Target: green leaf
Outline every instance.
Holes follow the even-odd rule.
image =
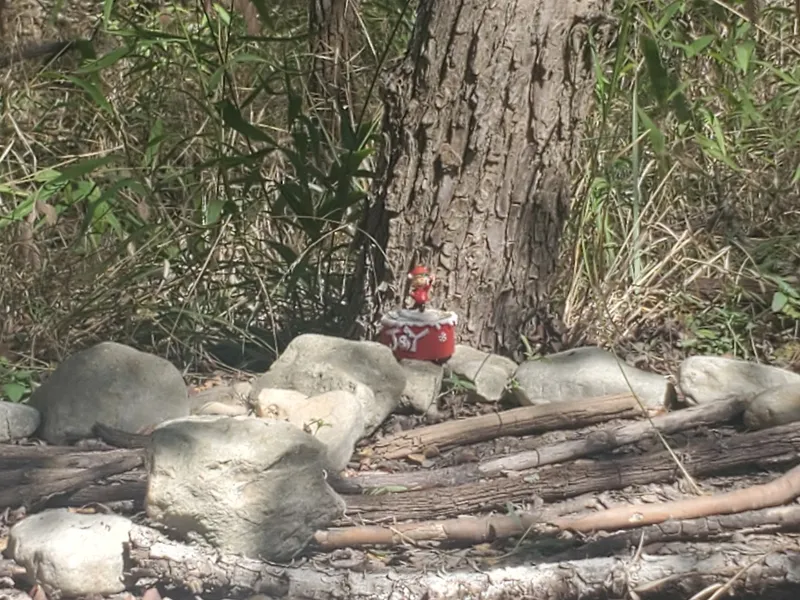
[[[780,277],[773,277],[773,279],[777,284],[780,291],[790,298],[797,300],[800,300],[800,292],[788,283],[784,278]]]
[[[278,253],[285,263],[287,267],[291,266],[298,258],[298,255],[292,249],[285,245],[278,242],[271,241],[267,243]]]
[[[718,339],[719,336],[717,332],[711,329],[700,328],[695,331],[695,334],[698,339],[713,340]]]
[[[208,80],[207,89],[209,93],[212,91],[216,91],[220,85],[223,79],[226,69],[225,65],[220,65],[211,75]]]
[[[66,182],[74,182],[93,172],[100,167],[104,166],[114,161],[116,157],[113,155],[107,155],[103,157],[91,158],[73,163],[63,169],[57,176],[50,180],[50,183],[55,184]]]
[[[231,19],[230,14],[227,10],[218,3],[216,1],[213,5],[214,10],[215,10],[220,18],[225,24],[225,25],[230,26]]]
[[[676,0],[665,8],[656,25],[656,30],[659,31],[663,30],[665,26],[671,22],[676,13],[680,11],[684,4],[684,0]]]
[[[663,65],[659,48],[655,40],[648,35],[643,34],[641,37],[641,45],[649,78],[659,104],[663,105],[666,103],[671,91],[671,83],[666,69]]]
[[[641,107],[637,106],[637,111],[642,122],[647,129],[653,150],[659,155],[662,156],[666,154],[666,144],[664,135]]]
[[[771,310],[775,313],[781,312],[785,308],[789,301],[789,299],[786,295],[779,291],[774,293],[771,305]]]
[[[751,58],[755,49],[755,42],[752,40],[746,40],[735,47],[736,64],[743,75],[747,74]]]
[[[11,402],[19,402],[29,390],[26,386],[16,382],[2,384],[3,395]]]
[[[163,121],[159,116],[153,124],[149,136],[144,158],[145,167],[152,168],[153,166],[162,142],[166,138],[163,134]]]
[[[273,146],[276,145],[275,140],[268,134],[245,120],[238,108],[230,102],[226,100],[220,103],[219,107],[222,119],[225,124],[249,139],[264,142]]]
[[[717,36],[715,35],[705,35],[697,39],[687,46],[684,46],[684,51],[686,58],[692,58],[704,51],[708,46],[716,40]]]
[[[65,78],[84,91],[94,102],[98,107],[110,114],[113,115],[113,110],[110,104],[100,89],[93,84],[83,79],[70,75],[64,75]]]
[[[800,165],[799,163],[792,177],[792,185],[796,185],[800,180]]]
[[[103,19],[106,26],[109,24],[111,17],[115,0],[104,0],[103,11]]]
[[[207,202],[204,218],[204,225],[208,226],[216,224],[219,220],[223,210],[224,205],[224,201],[218,197],[214,197]]]
[[[131,52],[130,48],[123,46],[111,51],[101,57],[82,66],[76,70],[77,73],[84,74],[94,73],[100,71],[117,63]]]

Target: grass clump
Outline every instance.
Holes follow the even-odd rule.
[[[569,289],[565,290],[566,317],[569,324],[602,323],[584,335],[612,344],[636,342],[639,352],[652,343],[672,363],[688,353],[728,354],[749,359],[778,361],[781,349],[796,335],[798,291],[800,284],[800,134],[787,124],[800,117],[800,55],[793,2],[773,1],[757,9],[752,3],[732,5],[717,1],[618,1],[618,32],[607,54],[595,54],[597,110],[588,126],[585,154],[578,166],[576,203],[565,249],[572,268]]]

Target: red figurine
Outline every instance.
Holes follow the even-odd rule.
[[[418,265],[408,272],[408,278],[410,281],[410,290],[409,294],[414,301],[414,308],[421,312],[425,310],[426,305],[430,300],[430,291],[435,280],[435,276],[424,266]]]

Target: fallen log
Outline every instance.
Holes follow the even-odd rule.
[[[753,534],[762,535],[783,532],[797,532],[800,527],[800,505],[795,504],[788,506],[783,506],[726,515],[718,515],[693,519],[672,520],[631,530],[627,530],[599,538],[554,556],[552,560],[579,560],[616,555],[627,552],[640,546],[646,548],[650,545],[658,543],[697,541],[719,541]]]
[[[153,578],[169,592],[176,589],[188,589],[208,600],[259,593],[272,598],[359,599],[383,598],[414,600],[470,597],[477,600],[487,599],[535,597],[544,600],[593,600],[631,596],[649,600],[688,598],[701,591],[728,585],[732,594],[768,597],[772,600],[794,600],[800,589],[800,570],[796,558],[800,543],[794,538],[752,540],[744,554],[740,543],[683,544],[673,552],[640,559],[610,558],[477,569],[473,567],[446,573],[426,572],[401,568],[377,572],[316,566],[313,561],[297,567],[283,567],[253,559],[213,552],[171,541],[150,529],[134,525],[127,548],[131,566],[128,576],[133,591],[153,586]]]
[[[560,529],[587,532],[624,529],[663,522],[671,519],[689,519],[722,514],[730,514],[763,508],[778,506],[789,502],[800,496],[800,467],[794,467],[784,475],[770,482],[721,494],[695,497],[672,502],[617,507],[601,511],[581,517],[557,519],[553,524]]]
[[[746,399],[733,398],[728,400],[705,404],[653,417],[651,419],[596,431],[588,434],[584,439],[568,441],[487,461],[479,466],[479,471],[485,475],[494,474],[506,471],[518,471],[545,465],[563,462],[601,452],[606,452],[620,447],[656,437],[655,429],[663,435],[668,435],[691,429],[705,427],[718,427],[729,422],[743,413],[748,403]]]
[[[52,448],[53,452],[26,452],[18,453],[13,450],[14,446],[0,445],[0,477],[10,482],[9,478],[13,478],[15,473],[23,473],[38,469],[58,470],[85,469],[116,462],[131,456],[142,456],[142,452],[126,450],[78,451],[71,448],[66,453],[62,447],[48,447],[44,446],[39,448]]]
[[[626,457],[611,456],[593,460],[582,460],[520,472],[509,478],[502,478],[456,486],[443,490],[437,488],[426,490],[374,495],[344,495],[348,516],[370,522],[381,522],[389,517],[394,520],[419,520],[504,509],[508,502],[527,502],[538,497],[546,502],[554,502],[586,493],[620,489],[628,486],[673,481],[683,475],[670,454],[663,451],[640,456]],[[800,422],[755,432],[736,434],[724,439],[711,439],[693,442],[689,451],[679,453],[686,471],[693,476],[705,476],[724,473],[732,469],[759,466],[765,464],[794,466],[800,458]]]
[[[138,448],[145,448],[149,445],[150,438],[149,434],[132,433],[105,425],[97,421],[93,427],[93,433],[106,443],[114,447],[131,449]]]
[[[385,437],[373,445],[374,455],[386,458],[401,458],[433,446],[441,450],[461,445],[490,440],[503,436],[515,436],[561,429],[575,429],[615,419],[628,419],[642,416],[642,409],[632,394],[622,394],[590,399],[585,399],[524,407],[417,428]]]
[[[566,530],[589,533],[630,529],[670,521],[687,521],[704,517],[712,517],[780,506],[800,497],[800,467],[794,467],[790,471],[770,482],[715,495],[688,498],[672,502],[624,505],[581,515],[549,519],[540,511],[533,512],[521,511],[508,515],[494,515],[486,517],[428,521],[386,526],[357,526],[317,531],[314,542],[322,549],[329,550],[340,548],[413,543],[421,541],[442,541],[478,544],[533,532],[535,536],[552,536]]]
[[[625,445],[633,444],[656,437],[655,429],[665,436],[690,429],[724,425],[742,414],[747,405],[746,400],[735,398],[728,400],[705,404],[625,425],[594,431],[581,439],[565,441],[472,464],[461,465],[431,470],[422,470],[400,473],[362,473],[346,478],[349,484],[364,492],[381,488],[419,490],[465,484],[482,478],[498,476],[508,471],[517,471],[564,462],[602,452],[606,452]]]
[[[20,446],[2,445],[0,449],[0,463],[6,467],[0,473],[0,508],[25,506],[29,508],[40,505],[53,496],[73,492],[106,477],[135,469],[143,464],[143,453],[138,450],[77,451],[73,448],[38,446]]]
[[[110,479],[101,483],[96,483],[78,489],[73,492],[56,496],[49,501],[46,506],[50,508],[55,507],[68,507],[81,506],[89,504],[105,504],[123,501],[132,501],[136,510],[143,508],[147,487],[147,477],[145,472],[139,469],[125,473],[125,479],[119,480]]]

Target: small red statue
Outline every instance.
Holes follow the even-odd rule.
[[[408,278],[410,281],[410,290],[409,294],[415,303],[413,307],[421,312],[425,310],[427,304],[430,300],[430,292],[436,277],[424,266],[418,265],[408,272]]]

